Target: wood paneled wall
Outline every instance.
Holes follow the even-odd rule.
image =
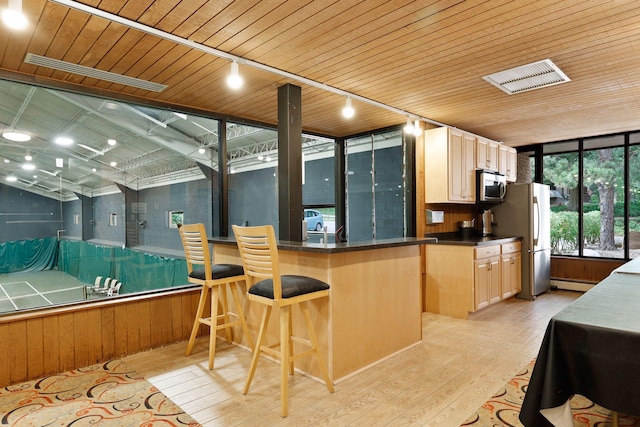
[[[73,306],[54,308],[30,313],[11,315],[0,317],[0,387],[70,370],[121,357],[189,338],[201,289],[197,287],[150,295],[135,296]],[[208,333],[208,329],[203,327],[202,333]]]
[[[606,259],[592,259],[553,256],[551,259],[551,279],[575,281],[590,283],[598,283],[608,276],[614,269],[624,264],[626,261],[622,260]]]

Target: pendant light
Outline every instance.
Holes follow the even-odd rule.
[[[414,126],[413,129],[413,135],[416,137],[420,136],[422,132],[421,126],[419,120],[415,120]]]
[[[404,132],[407,134],[413,134],[414,130],[414,127],[410,117],[407,117],[407,121],[405,126],[404,128]]]
[[[2,11],[2,21],[10,28],[16,30],[21,30],[26,28],[28,24],[28,20],[22,11],[22,0],[8,0],[8,7]]]
[[[238,63],[234,60],[231,64],[231,72],[227,78],[227,83],[230,88],[236,90],[242,87],[243,83],[243,80],[239,73]]]
[[[348,119],[352,118],[355,114],[355,111],[352,106],[352,102],[351,97],[347,97],[345,107],[343,108],[342,113],[343,117]]]

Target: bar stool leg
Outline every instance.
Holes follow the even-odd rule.
[[[210,329],[209,352],[208,368],[211,370],[213,369],[214,359],[216,349],[217,327],[218,309],[219,291],[219,286],[213,286],[211,292],[211,308]]]
[[[247,325],[246,320],[243,313],[243,308],[238,292],[239,282],[235,282],[230,285],[230,289],[234,302],[239,320],[240,320],[243,332],[249,344],[251,351],[254,351],[255,346]]]
[[[222,313],[221,314],[223,319],[223,323],[226,324],[230,323],[228,302],[227,295],[227,285],[226,283],[219,286],[220,290],[219,297],[222,309]],[[232,342],[231,327],[226,327],[225,330],[227,341],[229,344]],[[231,282],[228,285],[231,286]]]
[[[617,411],[613,411],[612,416],[612,426],[614,427],[618,427],[619,425],[619,414]]]
[[[301,305],[302,310],[309,337],[316,355],[318,365],[319,365],[321,372],[327,386],[328,390],[332,393],[334,392],[334,388],[328,372],[328,369],[323,356],[319,348],[319,344],[312,321],[308,305],[308,301],[304,301]]]
[[[248,376],[244,386],[243,395],[246,395],[248,392],[253,378],[256,370],[258,360],[261,352],[262,342],[268,326],[269,321],[272,308],[271,306],[265,306],[263,313],[259,331],[253,354]]]
[[[209,289],[209,287],[203,285],[202,288],[200,297],[192,330],[188,344],[186,352],[186,356],[190,355],[194,345],[196,336],[201,322],[200,321],[205,307]]]
[[[291,342],[291,332],[290,328],[291,324],[291,306],[280,307],[280,344],[281,368],[280,372],[281,388],[281,416],[285,418],[288,414],[288,379],[293,363],[290,359],[292,349]]]

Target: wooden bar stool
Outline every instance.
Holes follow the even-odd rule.
[[[244,281],[245,277],[242,266],[231,264],[212,264],[204,224],[183,224],[179,229],[180,235],[185,252],[188,271],[188,282],[202,285],[201,293],[193,326],[186,352],[187,356],[191,354],[199,326],[203,324],[210,327],[209,359],[209,370],[213,369],[216,344],[217,330],[225,329],[227,342],[232,343],[231,328],[240,324],[252,351],[255,347],[242,312],[242,306],[238,292],[239,282]],[[211,317],[203,317],[203,313],[209,291],[211,291]],[[227,285],[229,286],[235,305],[237,313],[229,311],[227,296]],[[219,302],[223,310],[218,314]]]
[[[233,229],[241,256],[248,288],[247,298],[253,302],[263,304],[264,309],[257,340],[243,394],[248,393],[256,369],[259,356],[263,352],[279,359],[281,364],[280,376],[281,386],[281,415],[285,418],[288,414],[288,375],[294,374],[294,361],[300,358],[315,354],[323,378],[329,391],[334,393],[334,388],[325,362],[319,350],[318,342],[307,303],[311,300],[329,296],[329,285],[319,280],[309,277],[294,275],[280,275],[277,247],[273,226],[240,227],[233,224]],[[271,345],[261,345],[268,325],[271,312],[274,307],[280,308],[279,326],[280,343]],[[307,330],[308,340],[292,334],[292,316],[291,309],[293,305],[300,305]],[[297,354],[293,354],[293,342],[304,344],[309,350]]]

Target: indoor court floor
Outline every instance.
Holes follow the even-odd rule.
[[[72,276],[60,271],[50,270],[46,271],[0,274],[0,313],[8,313],[33,308],[43,307],[71,302],[81,301],[85,299],[85,293],[84,289],[87,285],[81,282]],[[88,298],[93,298],[93,294],[89,291]]]

